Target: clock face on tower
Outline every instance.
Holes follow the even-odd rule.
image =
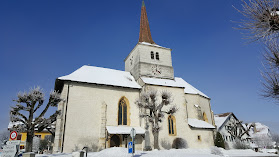
[[[151,71],[153,75],[159,75],[163,72],[162,71],[159,65],[152,65],[151,67]]]

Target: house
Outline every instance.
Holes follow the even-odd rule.
[[[272,147],[276,144],[272,141],[271,133],[269,127],[261,123],[258,122],[254,123],[250,123],[247,125],[252,127],[249,129],[249,133],[251,136],[251,140],[252,142],[251,147],[254,148],[274,148]]]
[[[214,116],[215,124],[217,128],[216,131],[220,133],[225,141],[226,149],[231,149],[235,148],[234,145],[235,145],[237,141],[235,140],[239,139],[241,143],[246,145],[249,146],[251,141],[251,138],[248,132],[243,125],[241,121],[239,121],[235,115],[231,112],[227,112],[229,113],[215,114]]]
[[[20,140],[20,150],[24,150],[25,148],[27,136],[27,132],[18,132],[17,139],[15,140]],[[39,139],[43,140],[48,136],[52,136],[52,134],[46,130],[44,130],[40,132],[37,131],[37,129],[35,129],[34,136],[39,138]],[[15,126],[21,123],[19,122],[10,122],[8,126],[8,130],[10,130],[11,131],[14,127]],[[11,140],[10,138],[9,140]]]
[[[169,115],[165,116],[161,124],[162,130],[160,131],[159,140],[160,147],[163,148],[162,141],[171,145],[176,138],[181,138],[185,140],[190,148],[208,148],[214,145],[213,137],[215,127],[214,125],[213,112],[211,111],[210,98],[180,77],[175,77],[172,62],[171,49],[156,44],[152,38],[148,21],[146,7],[143,1],[141,9],[140,30],[139,41],[131,52],[127,56],[125,60],[125,71],[85,65],[68,75],[57,78],[55,84],[55,90],[61,92],[61,96],[65,101],[59,103],[58,108],[63,113],[57,118],[54,145],[54,151],[59,152],[70,152],[76,149],[81,149],[85,146],[89,146],[97,150],[113,147],[126,147],[131,140],[130,132],[133,127],[136,131],[135,147],[138,151],[145,149],[149,146],[153,146],[153,137],[151,127],[146,127],[146,119],[139,117],[140,111],[135,103],[143,91],[149,91],[153,88],[159,92],[166,91],[172,93],[173,99],[173,104],[176,104],[179,109],[174,115]]]

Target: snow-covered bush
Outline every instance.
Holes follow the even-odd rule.
[[[179,149],[186,149],[188,146],[186,140],[185,140],[181,138],[175,138],[172,145],[172,148]]]
[[[232,146],[236,149],[250,149],[250,146],[245,143],[246,142],[243,142],[238,139],[236,139],[234,145]]]
[[[172,147],[171,143],[167,140],[166,139],[162,139],[160,142],[162,147],[167,150],[171,149]]]
[[[75,143],[74,149],[73,147],[72,152],[75,152],[79,150],[78,144],[77,146]]]
[[[222,156],[223,156],[223,154],[221,150],[220,148],[219,150],[219,148],[215,146],[210,148],[211,152],[211,154]]]
[[[78,144],[82,146],[80,147],[81,149],[85,147],[88,147],[88,152],[94,152],[98,151],[98,140],[95,138],[85,137],[81,137],[83,138],[79,138],[78,142],[80,143]]]

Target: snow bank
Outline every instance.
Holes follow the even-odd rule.
[[[190,149],[179,149],[163,150],[157,151],[159,150],[147,151],[136,151],[135,156],[136,157],[186,157],[184,156],[191,157],[219,157],[221,156],[211,154],[211,153],[210,149],[194,149],[188,148]],[[110,148],[97,152],[88,153],[88,157],[131,157],[131,154],[128,154],[128,152],[127,148],[117,147],[112,147],[114,148]],[[248,156],[252,157],[263,156],[278,156],[276,155],[265,153],[258,153],[251,150],[226,150],[219,148],[221,150],[225,157],[233,157]],[[72,154],[37,154],[36,157],[72,157]]]

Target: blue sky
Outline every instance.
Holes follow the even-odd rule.
[[[1,92],[0,97],[0,129],[6,128],[9,120],[9,107],[15,104],[12,100],[16,98],[17,93],[38,85],[42,87],[48,95],[50,90],[54,88],[54,82],[57,77],[69,74],[83,65],[88,65],[124,70],[124,59],[138,42],[141,5],[141,0],[121,0],[117,1],[109,0],[96,1],[88,0],[79,1],[67,0],[32,0],[26,1],[14,0],[12,1],[0,1],[0,80]],[[218,0],[214,1],[178,0],[145,0],[153,40],[159,45],[171,48],[175,76],[181,77],[212,98],[211,103],[214,113],[234,112],[239,119],[246,121],[264,122],[274,131],[279,130],[279,106],[272,102],[264,99],[260,95],[261,91],[260,74],[263,48],[257,43],[246,44],[240,30],[232,29],[238,25],[231,21],[239,21],[243,18],[231,5],[241,8],[239,0]]]

